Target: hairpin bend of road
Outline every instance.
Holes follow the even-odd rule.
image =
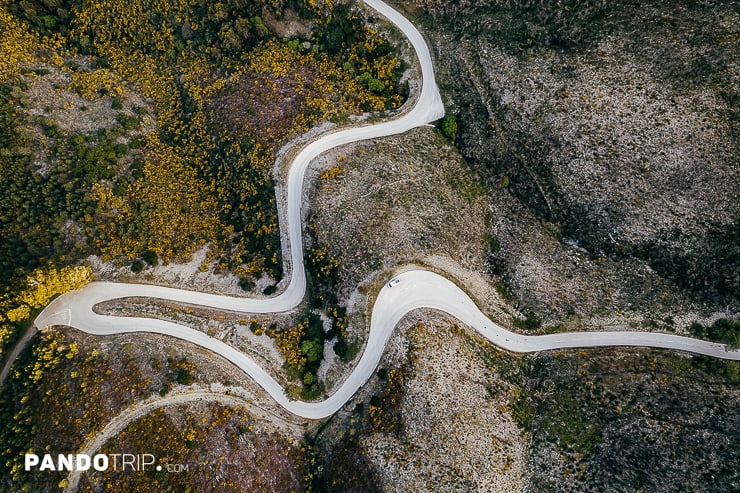
[[[386,343],[395,327],[407,312],[420,308],[431,308],[445,312],[470,326],[493,343],[506,350],[521,352],[604,346],[643,346],[687,351],[727,359],[740,360],[740,351],[727,351],[724,345],[670,334],[643,332],[584,332],[529,336],[514,333],[492,322],[458,286],[442,276],[410,266],[397,276],[401,282],[393,287],[383,286],[372,309],[370,332],[365,349],[357,365],[339,389],[323,402],[306,402],[289,400],[281,386],[249,357],[225,343],[202,332],[175,323],[149,318],[108,316],[95,313],[93,307],[98,303],[128,297],[149,297],[243,313],[274,313],[288,311],[299,305],[305,295],[306,281],[303,259],[301,204],[305,172],[311,161],[325,151],[349,143],[403,133],[413,128],[436,121],[444,115],[444,109],[434,77],[433,66],[429,50],[421,34],[405,17],[380,0],[363,0],[393,23],[408,37],[416,53],[422,76],[421,90],[413,107],[398,117],[382,123],[357,127],[326,134],[306,145],[291,163],[288,174],[286,204],[279,204],[282,247],[287,253],[286,272],[291,271],[289,284],[278,296],[262,299],[234,297],[158,286],[94,281],[81,289],[60,296],[42,311],[34,322],[40,328],[56,325],[68,326],[96,335],[142,332],[158,333],[183,339],[211,350],[229,360],[250,376],[288,411],[305,418],[318,419],[330,416],[343,406],[369,378],[379,362]]]

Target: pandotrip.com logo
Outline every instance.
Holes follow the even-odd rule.
[[[92,456],[85,454],[59,454],[55,455],[49,454],[40,455],[29,453],[25,455],[24,467],[25,471],[64,471],[68,472],[93,470],[102,472],[109,471],[127,471],[134,472],[155,470],[159,472],[165,470],[169,472],[184,472],[188,470],[188,464],[158,464],[156,458],[153,454],[97,454]]]

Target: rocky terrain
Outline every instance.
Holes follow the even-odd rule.
[[[448,109],[459,125],[453,140],[463,159],[440,137],[430,138],[424,130],[355,147],[344,154],[325,157],[324,166],[338,171],[317,181],[311,224],[314,240],[327,245],[340,262],[340,300],[364,307],[362,282],[370,286],[408,259],[443,271],[475,289],[473,297],[501,310],[497,318],[522,331],[631,329],[694,334],[693,323],[710,325],[719,318],[737,319],[738,282],[737,69],[737,10],[719,2],[681,2],[672,10],[653,2],[580,2],[569,10],[542,3],[424,1],[402,6],[423,27],[436,55],[439,82]],[[738,365],[673,353],[638,350],[569,351],[517,358],[485,348],[469,356],[456,335],[425,317],[425,337],[410,328],[390,344],[397,356],[386,356],[377,378],[318,435],[325,476],[347,479],[327,486],[335,491],[485,490],[495,484],[507,491],[727,491],[736,488]],[[480,401],[479,386],[442,362],[466,365],[470,375],[483,367],[495,393]],[[469,427],[455,415],[481,420],[478,409],[490,410],[476,447],[468,449]],[[483,459],[492,464],[509,463],[515,473],[487,475],[485,466],[469,477],[466,467]],[[503,450],[481,437],[509,420],[519,426],[499,435],[511,445]],[[438,391],[448,377],[458,383],[446,398]],[[359,333],[364,320],[350,317]],[[410,340],[424,347],[418,354]]]
[[[363,280],[379,269],[388,269],[412,260],[420,260],[431,255],[443,254],[455,260],[462,267],[472,269],[479,267],[486,259],[486,232],[489,215],[485,191],[465,164],[457,151],[437,132],[427,128],[413,130],[403,136],[360,143],[345,151],[325,156],[319,165],[336,170],[320,174],[314,194],[310,223],[317,241],[330,246],[340,262],[340,291],[347,295]]]
[[[512,381],[518,371],[518,359],[499,352],[447,321],[431,313],[420,313],[409,317],[391,341],[376,376],[315,438],[322,453],[322,472],[317,479],[317,491],[520,491],[524,485],[527,436],[517,425],[510,405],[518,388]]]
[[[314,484],[317,491],[586,491],[733,491],[740,483],[736,466],[740,442],[737,411],[740,388],[737,364],[673,353],[635,349],[572,351],[516,356],[498,351],[460,327],[429,312],[408,317],[392,340],[377,372],[365,388],[309,440],[321,453]]]
[[[520,424],[531,430],[532,438],[528,452],[528,491],[606,491],[735,491],[740,485],[740,475],[736,467],[740,442],[738,408],[740,393],[737,364],[670,352],[610,349],[542,354],[528,362],[528,384],[517,409],[528,411],[520,414]]]
[[[551,325],[563,324],[569,318],[628,312],[618,317],[627,326],[636,307],[662,318],[669,315],[709,316],[738,302],[738,116],[738,10],[725,2],[679,2],[672,9],[659,2],[583,2],[571,3],[509,2],[441,2],[426,0],[406,7],[428,31],[438,61],[438,78],[449,110],[458,119],[457,143],[468,163],[479,173],[493,195],[492,234],[502,247],[491,256],[490,269],[504,280],[517,299]],[[533,249],[526,247],[527,240],[539,244]]]
[[[257,318],[139,300],[110,303],[99,308],[110,313],[156,317],[184,323],[243,350],[285,386],[291,397],[319,398],[339,386],[362,352],[373,294],[409,261],[442,273],[459,283],[492,319],[514,330],[536,332],[619,329],[655,330],[715,337],[717,331],[735,330],[738,313],[740,260],[738,220],[738,60],[740,12],[731,2],[680,0],[668,6],[656,0],[630,1],[418,0],[399,4],[424,32],[437,60],[437,77],[450,117],[436,129],[420,128],[401,136],[360,143],[322,155],[310,177],[306,252],[311,274],[306,312]],[[218,357],[180,341],[138,334],[98,339],[72,330],[45,331],[18,361],[0,395],[3,458],[18,488],[53,492],[63,475],[20,474],[20,452],[28,448],[73,451],[128,407],[191,388],[215,388],[231,398],[233,387],[248,397],[248,408],[194,402],[174,404],[137,418],[103,449],[153,447],[171,460],[198,465],[197,470],[175,478],[152,474],[111,476],[83,475],[84,491],[106,491],[114,481],[130,489],[191,491],[263,489],[325,491],[740,491],[740,380],[737,363],[643,349],[568,351],[522,356],[499,352],[453,320],[422,310],[401,322],[374,376],[333,418],[311,424],[287,415],[250,380]],[[51,67],[25,74],[7,96],[28,109],[28,141],[40,144],[32,168],[53,175],[53,138],[114,127],[108,143],[128,146],[155,126],[153,102],[126,85],[126,97],[85,98],[65,86],[90,71],[84,56],[70,72]],[[228,259],[211,255],[200,247],[189,264],[159,263],[156,254],[119,265],[88,256],[98,279],[128,280],[234,294],[266,292],[272,280],[229,273]],[[313,310],[312,332],[330,329],[316,366],[302,375],[290,367],[274,331],[291,331]],[[281,35],[306,34],[298,15],[290,9],[279,19],[270,13],[249,19],[258,35],[262,22]],[[90,248],[69,223],[65,234],[81,253]],[[122,170],[135,161],[133,151],[116,162]],[[277,229],[270,215],[264,223],[274,241]],[[218,8],[209,9],[215,23],[226,20]],[[351,35],[341,21],[330,26]],[[120,114],[141,116],[135,125]],[[51,421],[46,409],[61,408]]]
[[[430,313],[410,315],[390,342],[379,370],[364,389],[309,440],[316,448],[321,466],[315,473],[317,491],[491,491],[663,491],[665,483],[682,492],[689,484],[719,492],[738,481],[732,465],[740,436],[737,432],[738,365],[674,353],[637,350],[566,351],[519,357],[487,347],[453,322]],[[563,323],[539,330],[627,328],[675,331],[684,329],[697,316],[678,315],[695,301],[637,259],[592,258],[583,248],[562,242],[551,224],[539,218],[502,187],[484,189],[476,172],[464,166],[454,150],[431,131],[417,130],[407,135],[360,145],[340,155],[325,156],[322,165],[334,173],[317,173],[311,224],[313,240],[327,245],[340,262],[339,299],[350,307],[350,333],[362,340],[365,318],[351,314],[364,311],[368,293],[398,265],[410,260],[456,277],[495,318],[519,330],[533,330],[541,320],[527,311],[529,299],[568,303]],[[507,251],[520,255],[519,278],[502,283],[501,272],[481,268],[481,262],[495,269],[498,256]],[[470,213],[484,210],[487,200],[493,212]],[[499,234],[486,235],[488,226]],[[633,304],[634,310],[618,309]]]

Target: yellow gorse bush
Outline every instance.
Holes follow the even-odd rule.
[[[92,280],[92,272],[90,268],[85,266],[69,266],[60,269],[54,268],[38,269],[26,278],[26,288],[10,298],[0,303],[0,355],[3,346],[10,338],[14,331],[12,324],[26,321],[31,316],[31,310],[40,308],[48,304],[54,296],[65,293],[72,290],[79,289]]]
[[[276,343],[279,351],[285,359],[286,363],[301,372],[307,361],[305,354],[301,351],[301,341],[305,334],[305,326],[300,322],[296,327],[277,334],[277,338]]]
[[[90,268],[86,266],[69,266],[61,269],[52,268],[48,269],[38,269],[31,275],[27,276],[27,282],[28,288],[23,291],[18,295],[17,300],[33,308],[39,308],[48,304],[52,297],[73,290],[81,288],[92,279],[92,272]]]
[[[39,48],[39,44],[35,37],[30,34],[28,26],[20,22],[11,15],[5,7],[5,2],[0,2],[0,82],[6,81],[12,76],[20,71],[22,65],[32,62]]]
[[[165,260],[188,258],[210,238],[214,238],[219,227],[219,207],[214,196],[213,186],[205,183],[198,177],[195,169],[187,164],[185,158],[173,147],[163,143],[155,136],[151,136],[143,168],[143,176],[128,187],[126,195],[116,196],[108,184],[96,184],[93,191],[101,209],[99,221],[103,236],[97,243],[105,258],[122,256],[133,259],[143,251],[151,249]],[[124,228],[136,219],[138,228],[132,232]]]
[[[71,88],[82,97],[89,100],[93,100],[100,97],[103,89],[108,95],[122,95],[124,91],[120,80],[114,73],[107,69],[97,69],[90,72],[72,72]]]

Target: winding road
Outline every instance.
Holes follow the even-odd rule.
[[[291,310],[300,304],[305,294],[306,278],[303,263],[301,204],[305,173],[311,161],[326,150],[361,140],[399,134],[440,119],[445,113],[435,81],[431,56],[422,35],[407,19],[380,0],[364,0],[367,4],[389,19],[407,36],[416,52],[422,73],[422,87],[415,106],[398,118],[379,124],[363,126],[327,134],[305,146],[295,158],[288,172],[286,210],[280,209],[280,225],[284,248],[289,251],[290,283],[280,295],[266,299],[240,298],[157,286],[106,282],[94,282],[77,291],[70,292],[54,300],[36,319],[35,325],[40,328],[57,325],[69,326],[98,336],[130,332],[151,332],[180,338],[211,350],[229,360],[249,375],[288,411],[308,419],[326,418],[339,410],[371,376],[396,325],[408,312],[421,308],[431,308],[445,312],[472,327],[493,343],[506,350],[521,352],[604,346],[640,346],[674,349],[740,361],[740,351],[728,351],[720,344],[667,334],[643,332],[585,332],[532,336],[516,334],[497,325],[484,315],[464,291],[444,277],[424,270],[413,268],[399,275],[400,283],[392,288],[385,285],[378,295],[373,309],[367,346],[359,362],[342,386],[323,402],[291,401],[277,382],[249,357],[230,346],[204,333],[175,323],[149,318],[107,316],[95,313],[93,309],[97,303],[128,297],[149,297],[244,313],[273,313]]]

